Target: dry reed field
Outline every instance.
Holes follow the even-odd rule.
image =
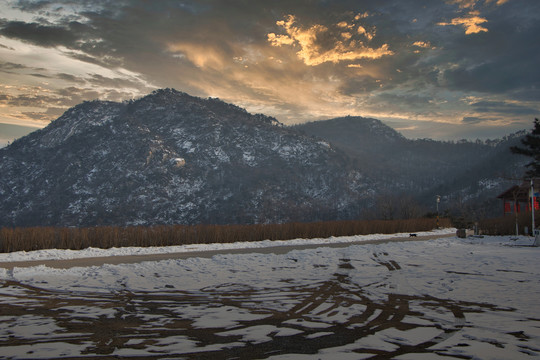
[[[166,225],[147,227],[99,227],[77,228],[43,227],[15,228],[0,228],[0,252],[28,251],[42,249],[67,249],[78,250],[90,247],[103,248],[135,246],[139,247],[218,243],[229,243],[242,241],[285,240],[300,238],[325,238],[333,236],[343,236],[362,235],[379,233],[384,234],[415,232],[433,230],[436,226],[436,220],[427,218],[401,220],[368,220],[335,221],[306,223],[235,225]],[[439,223],[442,228],[451,226],[450,219],[441,219]]]
[[[518,214],[517,218],[512,214],[502,217],[482,220],[478,222],[478,227],[483,235],[492,235],[496,236],[501,235],[516,235],[516,222],[517,220],[519,234],[523,234],[526,226],[530,232],[532,224],[532,216],[530,212],[526,212]],[[535,213],[535,222],[536,226],[540,226],[540,213]]]

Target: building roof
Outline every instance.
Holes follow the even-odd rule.
[[[507,199],[519,201],[529,201],[529,195],[531,186],[529,181],[525,181],[520,185],[515,185],[505,191],[501,194],[496,197],[502,199]],[[534,184],[534,189],[535,193],[539,191],[540,179],[535,179]]]

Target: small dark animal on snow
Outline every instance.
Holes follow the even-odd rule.
[[[411,237],[417,237],[417,234],[416,233],[412,233],[408,235]]]

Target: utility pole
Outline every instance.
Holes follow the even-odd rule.
[[[535,199],[534,182],[532,178],[531,177],[530,183],[531,187],[530,190],[532,206],[531,205],[532,221],[532,235],[535,236]]]
[[[439,228],[439,205],[441,198],[441,196],[440,195],[436,195],[436,205],[437,213],[436,226],[438,230]]]
[[[533,246],[537,247],[540,246],[540,235],[537,235],[535,229],[535,198],[534,181],[532,177],[531,179],[531,188],[530,190],[531,194],[532,208],[531,206],[532,220],[532,234],[534,238]]]

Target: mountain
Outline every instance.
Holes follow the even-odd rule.
[[[485,216],[501,215],[496,196],[523,175],[527,158],[511,154],[510,146],[518,145],[525,133],[517,133],[503,139],[487,141],[472,141],[445,142],[426,139],[411,140],[406,138],[380,121],[375,119],[348,116],[340,118],[297,125],[293,128],[300,132],[328,142],[334,146],[342,149],[357,161],[357,168],[365,175],[376,180],[380,185],[378,191],[391,198],[402,198],[406,194],[425,208],[434,210],[436,196],[441,195],[442,201],[441,207],[456,214],[467,212]]]
[[[67,111],[48,126],[15,141],[0,151],[0,226],[60,226],[263,223],[361,218],[408,218],[435,211],[435,196],[441,195],[440,212],[470,218],[501,215],[496,196],[523,175],[526,158],[511,154],[509,147],[518,144],[524,133],[493,141],[475,141],[442,142],[427,139],[409,140],[377,119],[346,117],[286,127],[273,118],[248,112],[236,106],[211,98],[203,99],[170,89],[163,89],[137,100],[120,103],[101,101],[85,102]]]
[[[67,111],[48,126],[16,141],[0,151],[0,226],[73,226],[223,223],[257,223],[322,220],[357,217],[369,198],[373,182],[354,167],[346,154],[321,140],[316,141],[280,124],[276,119],[259,114],[253,115],[240,108],[215,99],[203,99],[170,89],[156,91],[138,100],[121,103],[101,101],[85,102]]]

